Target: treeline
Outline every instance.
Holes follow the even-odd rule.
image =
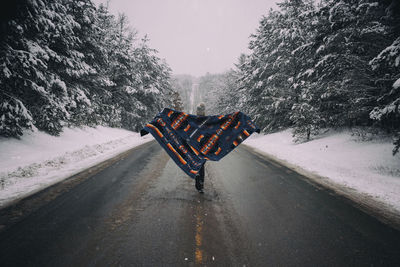
[[[130,27],[125,15],[113,16],[103,4],[98,8],[89,0],[21,0],[9,2],[13,5],[7,17],[2,17],[0,35],[0,136],[17,137],[22,135],[24,130],[35,128],[57,136],[64,126],[101,125],[137,130],[165,106],[170,105],[169,97],[172,92],[170,82],[170,69],[166,63],[156,56],[156,51],[148,46],[147,39],[137,40],[136,31]]]
[[[242,95],[238,94],[239,88],[237,82],[240,73],[236,70],[233,69],[221,74],[211,74],[207,73],[206,75],[202,76],[198,79],[198,88],[200,96],[201,102],[204,102],[206,105],[206,114],[209,115],[226,114],[234,112],[239,109],[237,106]]]
[[[237,71],[239,73],[238,84],[231,87],[229,95],[223,89],[221,96],[231,98],[226,100],[237,109],[241,109],[255,119],[258,126],[267,132],[275,131],[291,127],[297,140],[307,140],[319,133],[321,129],[343,127],[366,126],[372,129],[382,129],[396,137],[394,153],[398,151],[400,143],[400,2],[396,0],[323,0],[316,4],[311,0],[286,0],[278,4],[280,10],[271,10],[261,20],[256,33],[252,35],[249,45],[251,54],[241,57]]]
[[[173,103],[174,101],[172,108],[174,108],[178,110],[183,110],[190,113],[191,109],[191,101],[192,87],[195,80],[195,77],[185,74],[182,74],[178,75],[173,75],[171,78],[171,86],[176,93],[173,94],[178,94],[178,96],[174,97],[172,97]],[[175,102],[178,102],[181,101],[181,104],[177,103],[175,106]]]

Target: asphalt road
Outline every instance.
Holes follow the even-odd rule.
[[[311,185],[301,175],[257,155],[243,145],[218,162],[207,162],[206,167],[205,194],[199,194],[194,188],[194,181],[181,171],[156,142],[149,142],[97,168],[90,170],[4,210],[0,211],[0,266],[7,266],[400,266],[400,232],[381,223],[374,218],[353,207],[349,201],[328,191]]]

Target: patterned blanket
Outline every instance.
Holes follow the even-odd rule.
[[[197,116],[166,108],[154,117],[155,118],[140,131],[141,136],[151,133],[169,155],[182,170],[194,179],[200,169],[207,160],[218,161],[234,149],[242,142],[254,132],[260,133],[260,130],[247,115],[241,112],[237,112],[225,115],[215,116]]]

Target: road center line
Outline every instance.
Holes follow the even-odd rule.
[[[203,262],[203,254],[202,245],[203,235],[202,237],[203,231],[203,223],[202,212],[201,203],[198,203],[198,205],[196,205],[196,224],[195,243],[196,246],[195,251],[195,263],[198,264],[202,264]]]

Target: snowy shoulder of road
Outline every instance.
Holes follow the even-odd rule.
[[[122,129],[112,128],[99,126],[95,128],[88,127],[80,128],[65,128],[58,138],[39,131],[31,132],[26,132],[19,140],[12,138],[0,138],[0,207],[4,206],[16,199],[22,198],[67,178],[116,155],[148,141],[153,140],[153,138],[150,134],[143,137],[138,133]]]
[[[392,156],[393,143],[389,139],[379,140],[361,141],[348,131],[336,132],[326,134],[317,139],[304,143],[297,144],[293,142],[292,135],[290,129],[277,133],[265,135],[255,135],[243,142],[248,145],[289,163],[328,179],[331,183],[353,189],[386,204],[400,212],[400,155]]]

